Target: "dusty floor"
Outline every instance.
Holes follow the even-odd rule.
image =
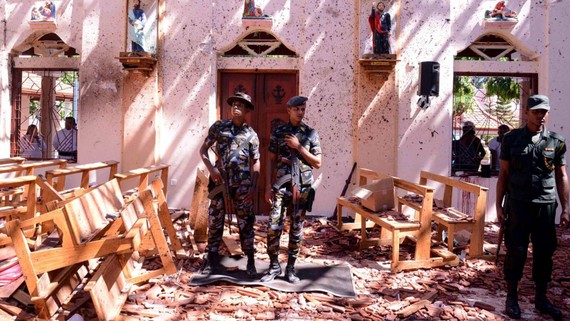
[[[456,267],[393,273],[388,272],[390,247],[373,247],[363,250],[358,249],[358,232],[338,232],[323,218],[310,217],[305,226],[305,240],[302,257],[303,261],[314,261],[345,262],[351,266],[357,298],[353,299],[335,298],[323,293],[283,293],[263,287],[247,287],[224,283],[198,287],[187,285],[190,279],[200,266],[201,258],[190,258],[177,261],[179,274],[153,280],[133,291],[122,311],[121,320],[446,320],[502,320],[509,319],[503,314],[505,294],[500,262],[497,268],[492,260],[466,260]],[[551,300],[564,311],[566,318],[570,318],[570,271],[567,267],[570,263],[570,230],[559,230],[559,247],[555,255],[553,279],[549,292]],[[525,320],[550,320],[533,309],[534,287],[529,276],[521,281],[521,306]],[[259,221],[256,227],[257,259],[268,260],[264,241],[265,235],[265,224]],[[400,317],[405,308],[422,299],[430,300],[427,305],[407,317]],[[489,224],[486,228],[485,241],[496,245],[497,229],[495,225]],[[80,311],[85,320],[94,319],[94,314],[87,305]],[[401,256],[405,257],[413,253],[413,247],[404,243]],[[530,276],[531,258],[526,267],[526,274]]]

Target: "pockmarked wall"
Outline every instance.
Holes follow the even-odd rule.
[[[383,75],[365,73],[358,62],[370,49],[371,34],[368,19],[372,5],[372,0],[341,1],[337,0],[309,1],[268,0],[255,2],[272,18],[271,24],[249,24],[242,21],[243,1],[162,1],[158,27],[158,63],[154,71],[146,75],[125,72],[116,57],[125,50],[127,1],[63,0],[59,6],[56,34],[80,53],[79,162],[84,163],[112,159],[120,161],[120,172],[158,162],[170,163],[169,206],[189,208],[198,167],[203,167],[198,151],[208,128],[218,118],[218,70],[297,70],[299,75],[299,93],[309,97],[306,122],[319,131],[323,150],[323,167],[316,172],[317,197],[312,214],[331,215],[353,163],[417,182],[420,170],[427,170],[444,175],[450,175],[454,56],[484,34],[499,34],[537,64],[540,93],[550,95],[552,103],[550,128],[570,138],[570,113],[566,113],[564,103],[568,93],[568,51],[567,18],[570,5],[564,1],[511,0],[507,4],[519,13],[519,23],[508,29],[484,27],[482,23],[484,11],[493,8],[495,1],[385,1],[393,23],[391,42],[397,61],[393,72]],[[27,21],[33,1],[0,0],[0,158],[9,156],[11,57],[40,35],[41,31],[31,29]],[[223,57],[222,53],[233,46],[248,33],[256,30],[268,32],[297,54],[297,58]],[[440,63],[439,97],[432,97],[431,106],[425,110],[418,107],[419,64],[423,61],[436,61]],[[494,219],[494,201],[490,198],[488,205],[488,219]],[[494,195],[494,180],[480,181],[490,188],[489,195]]]

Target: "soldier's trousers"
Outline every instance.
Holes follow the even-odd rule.
[[[504,276],[506,281],[516,281],[520,280],[523,274],[523,270],[527,257],[527,251],[529,243],[529,236],[533,246],[533,251],[532,277],[536,283],[547,283],[551,280],[552,266],[553,264],[552,257],[557,246],[557,240],[555,228],[556,203],[539,204],[517,200],[510,200],[509,205],[510,207],[505,229],[505,243],[507,251],[504,264]]]
[[[306,210],[306,204],[310,187],[301,188],[298,208],[295,212],[292,202],[292,195],[290,186],[279,189],[275,194],[272,207],[269,217],[267,237],[267,251],[269,255],[279,255],[279,249],[280,239],[283,230],[285,219],[288,215],[290,220],[288,254],[296,258],[299,254],[303,237],[303,228]]]
[[[232,188],[231,192],[234,206],[236,213],[229,214],[236,214],[238,223],[241,248],[244,253],[254,253],[254,230],[255,216],[253,210],[253,201],[244,201],[250,186],[240,186]],[[209,211],[208,252],[217,253],[221,244],[223,234],[226,212],[224,206],[223,195],[220,193],[211,200]]]

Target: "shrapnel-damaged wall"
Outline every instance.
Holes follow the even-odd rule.
[[[563,1],[510,0],[508,5],[519,12],[519,22],[511,29],[485,28],[482,23],[484,11],[493,7],[496,1],[385,1],[393,21],[393,50],[398,60],[394,72],[385,76],[364,73],[357,60],[370,50],[370,32],[368,21],[372,1],[309,0],[289,1],[256,1],[273,20],[269,26],[249,26],[242,21],[243,3],[239,1],[165,1],[159,25],[159,63],[149,77],[123,72],[120,64],[115,58],[124,48],[127,3],[121,1],[65,0],[59,5],[56,34],[81,53],[80,76],[79,137],[80,163],[110,159],[120,160],[120,170],[127,170],[154,162],[171,163],[170,178],[177,180],[177,184],[169,187],[169,204],[174,207],[189,207],[197,168],[202,166],[198,151],[209,127],[216,119],[218,112],[218,78],[220,69],[269,70],[299,70],[299,93],[310,97],[306,122],[319,130],[323,147],[323,168],[317,171],[317,198],[313,213],[330,216],[353,163],[414,181],[418,180],[419,170],[427,170],[446,175],[450,174],[452,95],[454,56],[483,34],[500,34],[538,62],[540,92],[550,95],[553,107],[549,127],[570,138],[570,128],[563,126],[570,120],[563,104],[567,95],[569,67],[566,56],[569,47],[566,29],[569,4]],[[4,19],[0,59],[0,125],[0,157],[8,157],[10,116],[9,80],[10,66],[8,54],[15,53],[30,39],[37,36],[27,23],[33,1],[0,0],[0,20]],[[300,56],[296,58],[221,57],[221,53],[234,46],[237,41],[253,30],[267,30]],[[436,61],[440,63],[440,96],[432,98],[432,106],[424,110],[416,105],[420,61]],[[480,182],[491,187],[488,195],[494,195],[494,179]],[[494,215],[490,197],[490,219]]]

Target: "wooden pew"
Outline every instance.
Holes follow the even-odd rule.
[[[157,213],[152,202],[152,194],[150,190],[143,191],[133,202],[121,207],[123,200],[116,180],[112,180],[67,203],[64,207],[37,217],[23,221],[17,220],[7,222],[6,227],[9,235],[12,239],[32,301],[40,317],[49,318],[60,306],[61,300],[57,294],[66,277],[72,274],[88,261],[96,258],[117,255],[124,269],[121,270],[130,284],[138,283],[163,274],[173,274],[176,269],[168,248]],[[61,246],[30,251],[22,229],[51,220],[57,226],[61,240]],[[153,250],[157,252],[163,265],[161,269],[139,274],[132,272],[126,265],[133,256],[138,256],[137,252],[145,253]],[[109,294],[99,287],[90,293],[94,301]],[[120,217],[110,223],[108,219],[109,214],[115,214],[118,208]],[[155,242],[150,245],[144,239],[151,239]],[[96,275],[106,276],[105,272]]]
[[[97,162],[58,169],[51,170],[46,172],[46,182],[55,188],[54,189],[60,192],[64,191],[66,178],[67,176],[72,175],[81,174],[81,179],[79,188],[87,189],[89,186],[89,176],[91,172],[103,169],[108,169],[109,171],[108,180],[112,180],[117,172],[118,162],[110,160],[112,161]]]
[[[7,206],[0,207],[0,219],[6,221],[10,221],[14,219],[30,219],[37,215],[36,198],[36,176],[20,176],[20,177],[0,179],[0,191],[4,189],[13,196],[12,191],[20,191],[26,188],[29,192],[26,197],[25,203],[18,202]],[[0,246],[4,246],[11,243],[11,239],[7,236],[4,228],[0,228]],[[26,236],[31,238],[35,233],[35,227],[34,227],[26,232]],[[1,196],[6,192],[0,192]]]
[[[469,249],[469,257],[483,257],[484,227],[486,211],[486,203],[488,188],[425,171],[421,171],[420,176],[420,184],[425,185],[430,185],[434,183],[444,188],[443,199],[443,205],[444,209],[440,209],[433,214],[433,219],[438,225],[438,236],[441,241],[443,228],[448,231],[448,248],[451,252],[454,247],[454,236],[457,231],[464,229],[472,231]],[[474,195],[475,201],[472,216],[452,208],[453,192],[455,190],[464,193],[470,193]]]
[[[405,270],[421,268],[429,268],[447,265],[457,265],[459,261],[456,255],[447,251],[437,250],[431,251],[431,208],[433,193],[433,188],[413,183],[396,177],[392,177],[397,191],[413,193],[423,197],[423,203],[415,208],[417,212],[413,220],[404,221],[392,220],[388,217],[382,217],[380,213],[373,212],[355,203],[350,202],[348,198],[342,197],[337,198],[337,226],[339,230],[361,229],[361,248],[367,247],[371,245],[392,245],[392,253],[391,271],[395,272]],[[400,241],[407,236],[416,242],[414,259],[409,260],[400,260],[399,255]],[[359,186],[366,185],[371,180],[376,180],[381,177],[378,173],[368,169],[359,168]],[[343,207],[355,211],[355,223],[343,223],[342,218]],[[375,225],[380,226],[381,232],[380,239],[368,239],[366,229]],[[401,214],[401,206],[397,214]],[[437,256],[431,258],[431,253]]]
[[[15,165],[22,164],[26,159],[22,157],[11,157],[9,158],[4,158],[0,159],[0,166],[9,165]]]
[[[149,166],[131,170],[127,172],[115,174],[115,178],[117,178],[120,184],[123,193],[125,193],[125,182],[129,180],[138,179],[138,184],[136,190],[141,191],[149,187],[152,189],[155,200],[158,210],[158,215],[162,225],[165,229],[170,241],[171,249],[176,253],[177,257],[187,257],[188,253],[182,249],[182,245],[177,235],[174,227],[172,221],[166,200],[168,176],[168,170],[170,165],[166,164],[154,164]],[[153,174],[160,177],[151,181],[150,179]]]
[[[163,193],[166,197],[167,194],[168,172],[170,165],[166,164],[154,164],[149,166],[135,169],[122,173],[118,173],[113,176],[118,179],[122,189],[125,193],[124,182],[133,179],[138,179],[137,191],[141,191],[148,187],[151,181],[155,179],[149,179],[153,174],[157,176],[159,175],[163,183]]]
[[[9,174],[6,178],[13,177],[37,175],[37,169],[52,167],[65,168],[67,163],[66,160],[55,159],[53,160],[26,162],[15,165],[14,164],[10,165],[0,166],[0,174]],[[16,197],[11,198],[7,198],[5,193],[0,196],[0,205],[8,205],[8,199],[10,199],[12,205],[16,205],[17,202],[22,199],[26,199],[28,193],[27,186],[19,189],[14,189],[10,192]],[[43,208],[42,199],[40,197],[39,204],[40,212]]]

